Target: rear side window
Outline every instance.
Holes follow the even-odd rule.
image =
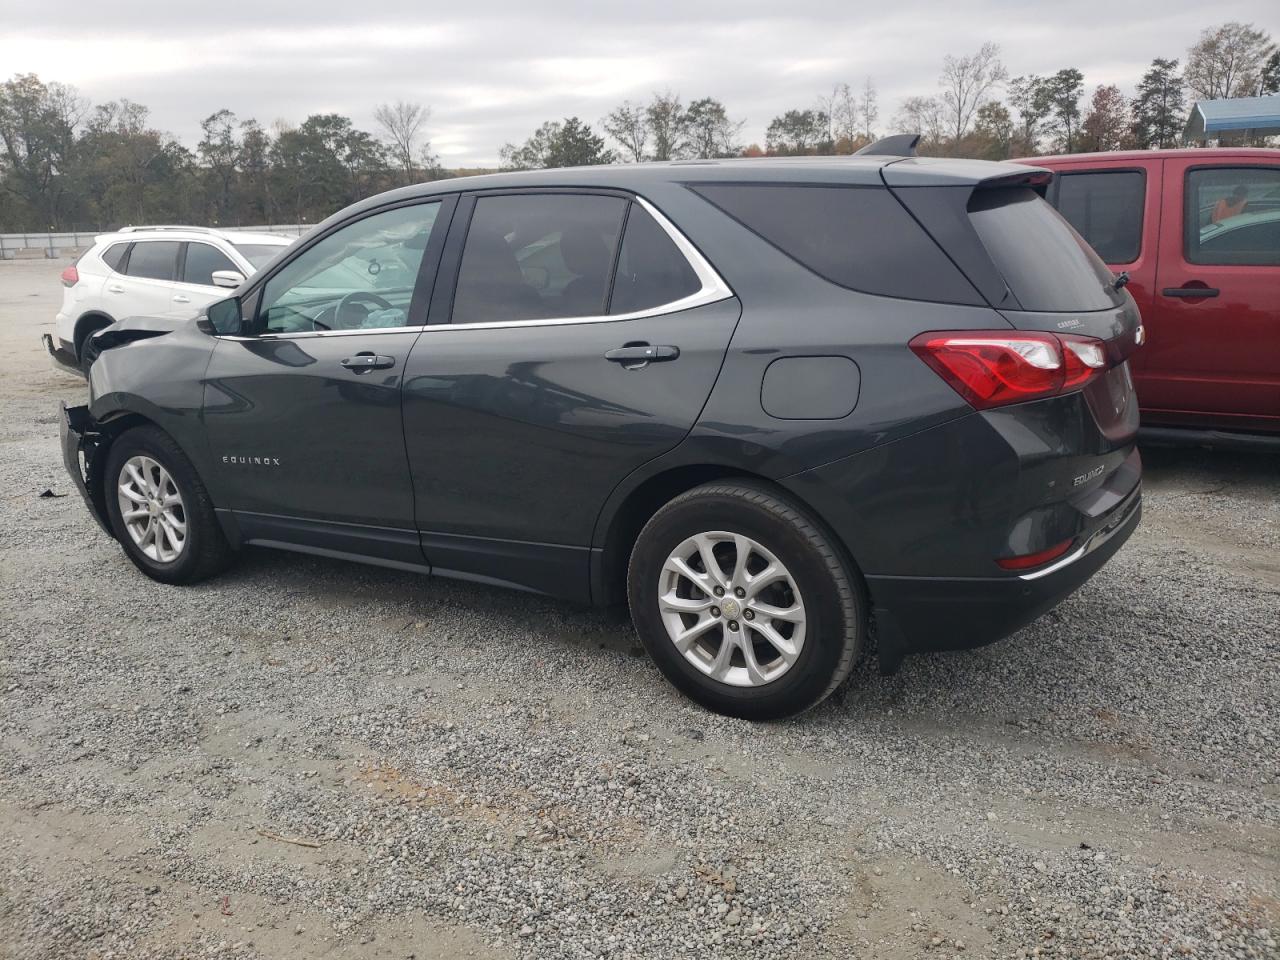
[[[212,273],[216,271],[229,271],[242,272],[219,250],[208,244],[191,241],[188,245],[183,272],[183,282],[209,286],[213,285]]]
[[[1280,265],[1280,167],[1239,167],[1194,169],[1188,172],[1186,181],[1185,254],[1188,263],[1234,265]]]
[[[1110,264],[1127,264],[1136,260],[1140,252],[1145,196],[1145,177],[1141,171],[1107,171],[1063,174],[1056,179],[1055,205],[1060,213],[1093,248],[1104,262]]]
[[[985,249],[1024,311],[1086,311],[1107,309],[1122,304],[1123,298],[1114,287],[1114,275],[1067,221],[1035,192],[1024,187],[976,189],[968,205],[970,219]]]
[[[833,283],[862,292],[908,299],[971,304],[982,302],[972,285],[886,188],[791,184],[697,184],[690,188],[799,263]]]
[[[177,255],[180,244],[176,241],[141,241],[135,243],[130,254],[126,272],[129,276],[167,281],[175,280]]]
[[[641,205],[633,203],[628,214],[609,310],[610,314],[628,314],[671,303],[697,293],[701,287],[698,277],[669,235]]]
[[[452,323],[518,322],[540,319],[597,316],[605,314],[610,282],[628,200],[612,196],[551,194],[485,196],[477,200],[466,239],[455,292]]]
[[[119,272],[121,263],[129,246],[128,242],[121,242],[110,245],[102,254],[101,257],[102,262],[111,270]]]

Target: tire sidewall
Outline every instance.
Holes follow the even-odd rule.
[[[113,534],[133,563],[150,577],[163,582],[175,583],[186,582],[196,571],[205,534],[194,508],[199,483],[189,462],[173,442],[158,432],[143,427],[126,432],[111,445],[104,473],[106,507]],[[131,458],[139,454],[147,456],[161,464],[173,480],[182,499],[187,522],[187,537],[181,555],[174,561],[162,563],[147,557],[134,542],[127,529],[119,508],[117,488],[122,467]]]
[[[811,542],[792,524],[747,499],[712,493],[671,504],[652,519],[638,539],[629,570],[628,583],[632,617],[643,643],[663,674],[681,691],[718,712],[751,719],[774,719],[798,713],[823,698],[842,659],[849,624],[831,568]],[[806,616],[805,642],[797,661],[782,677],[762,687],[737,687],[709,678],[684,658],[670,639],[658,607],[661,571],[670,553],[689,536],[714,530],[745,534],[773,553],[789,571],[803,600]]]

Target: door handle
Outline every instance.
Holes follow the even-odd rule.
[[[383,369],[393,367],[395,362],[394,357],[369,353],[360,353],[353,357],[345,358],[340,361],[341,366],[355,373],[360,373],[375,369]]]
[[[1220,289],[1206,286],[1195,286],[1186,285],[1175,288],[1164,288],[1161,292],[1163,296],[1175,298],[1211,298],[1219,296]]]
[[[668,345],[651,345],[643,343],[639,344],[630,344],[607,351],[604,355],[605,359],[626,365],[668,361],[678,358],[680,352],[678,346]]]
[[[112,284],[107,287],[108,291],[114,293],[121,293],[125,292],[125,288],[122,285]]]
[[[173,297],[173,302],[180,303],[190,303],[190,298],[180,294]]]

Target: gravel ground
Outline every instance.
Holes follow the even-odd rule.
[[[859,957],[1280,957],[1280,460],[1150,450],[1145,523],[1108,567],[1062,607],[1004,643],[978,651],[916,658],[887,680],[864,664],[828,704],[794,721],[758,726],[710,715],[677,696],[646,659],[629,627],[604,614],[521,594],[284,554],[250,550],[228,576],[194,588],[166,588],[142,578],[92,522],[59,463],[55,401],[83,396],[83,385],[49,369],[36,341],[57,308],[59,263],[0,263],[0,610],[0,956],[16,958]]]

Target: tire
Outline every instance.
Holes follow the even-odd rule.
[[[93,358],[86,356],[87,349],[94,334],[110,325],[107,320],[93,320],[88,323],[78,337],[76,344],[76,358],[82,372],[87,379]]]
[[[105,468],[106,505],[112,531],[130,560],[148,577],[167,584],[191,584],[210,577],[224,570],[234,555],[218,523],[209,495],[192,464],[172,438],[154,426],[140,426],[124,432],[110,445]],[[133,508],[151,510],[149,505],[138,502],[139,490],[154,489],[155,480],[168,476],[160,493],[167,495],[162,513],[126,521],[121,504],[122,496]],[[143,525],[155,530],[158,544],[144,533],[140,544],[134,535]],[[151,487],[141,486],[135,479],[140,471]],[[175,536],[182,531],[180,547]],[[147,464],[154,464],[159,470],[154,472]],[[171,499],[174,492],[179,499],[175,504]],[[159,495],[150,498],[159,505]]]
[[[867,634],[866,595],[860,576],[820,521],[770,486],[748,482],[713,482],[686,492],[666,504],[648,521],[634,544],[628,571],[628,596],[634,624],[646,649],[668,680],[689,697],[713,711],[750,720],[771,720],[793,715],[819,704],[847,677],[865,644]],[[701,632],[681,650],[674,635],[693,628]],[[720,574],[709,577],[703,547],[709,545]],[[717,598],[709,584],[726,592]],[[769,613],[785,613],[788,618],[774,618]],[[776,643],[760,630],[769,629]],[[739,555],[748,558],[740,570]]]

